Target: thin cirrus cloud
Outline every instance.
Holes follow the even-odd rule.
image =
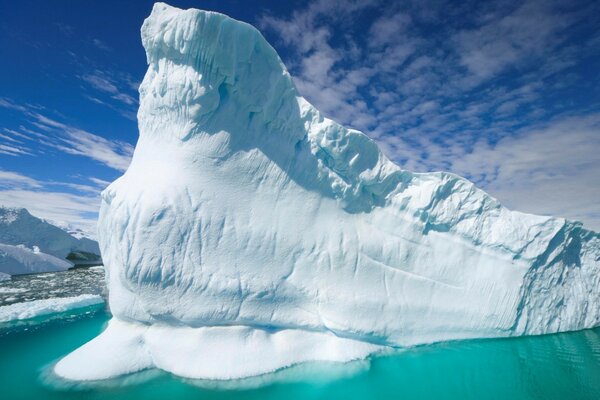
[[[22,153],[14,155],[40,157],[48,150],[59,150],[59,156],[72,155],[93,161],[99,165],[121,172],[127,170],[133,151],[133,145],[119,140],[112,140],[71,125],[49,116],[47,112],[38,106],[17,104],[9,99],[0,99],[0,106],[20,113],[24,124],[14,129],[5,128],[0,138],[0,154],[4,146],[25,145],[31,150],[26,154]],[[78,182],[73,181],[72,176],[65,177],[69,182],[36,179],[16,171],[0,170],[0,205],[16,207],[25,207],[33,214],[57,223],[62,226],[69,225],[77,227],[94,236],[98,209],[100,203],[99,192],[108,185],[107,181],[93,177],[77,177]],[[46,162],[56,162],[47,158]],[[89,183],[79,183],[83,180]]]
[[[50,133],[54,133],[55,140],[48,145],[69,154],[82,156],[90,158],[104,164],[109,167],[119,171],[125,171],[129,165],[133,152],[133,146],[128,143],[122,141],[110,140],[78,128],[73,127],[57,121],[37,113],[30,114],[34,120],[32,123],[40,129]]]
[[[473,180],[508,206],[522,211],[561,216],[582,220],[589,227],[600,229],[597,177],[600,173],[600,148],[599,103],[591,97],[582,103],[565,101],[573,87],[587,90],[589,86],[577,67],[591,57],[600,57],[600,43],[592,16],[600,12],[598,3],[527,0],[523,2],[479,2],[411,1],[391,4],[384,1],[316,0],[286,16],[262,15],[258,24],[267,34],[272,33],[300,93],[331,118],[365,132],[378,142],[388,156],[407,169],[418,171],[449,170]]]
[[[95,236],[97,214],[100,202],[99,194],[102,186],[92,181],[92,185],[76,185],[75,192],[67,192],[59,189],[74,186],[70,183],[41,181],[16,172],[0,170],[0,204],[9,207],[23,207],[27,209],[34,215],[48,220],[60,226],[74,226],[80,228],[91,237]]]
[[[4,136],[10,137],[14,140],[23,139],[34,142],[40,147],[48,147],[56,149],[68,154],[85,157],[96,161],[118,171],[126,171],[133,153],[133,146],[127,142],[116,140],[111,140],[79,128],[67,124],[42,114],[38,109],[27,106],[19,105],[8,99],[0,99],[0,106],[21,112],[28,122],[39,131],[22,126],[19,130],[4,129],[8,133]],[[0,145],[9,146],[9,140]],[[27,151],[28,155],[32,153]]]
[[[89,88],[93,89],[94,94],[83,94],[87,99],[95,103],[110,108],[126,118],[132,120],[136,120],[136,108],[138,103],[137,98],[130,93],[137,90],[138,85],[129,74],[112,72],[112,73],[98,70],[94,70],[84,74],[79,77]]]

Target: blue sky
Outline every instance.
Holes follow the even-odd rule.
[[[216,10],[257,26],[277,50],[290,71],[301,94],[330,117],[350,127],[360,129],[378,141],[385,153],[405,168],[416,171],[449,170],[469,178],[512,209],[579,219],[589,228],[600,229],[600,3],[591,1],[502,1],[488,2],[345,0],[280,2],[276,1],[239,1],[172,1],[171,5]],[[0,204],[26,207],[36,215],[93,231],[99,203],[99,192],[126,169],[137,138],[137,87],[147,69],[138,30],[153,6],[151,1],[36,1],[0,2]]]

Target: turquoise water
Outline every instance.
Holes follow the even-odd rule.
[[[97,335],[103,328],[109,317],[104,310],[90,308],[84,312],[41,323],[0,328],[0,399],[280,399],[545,399],[600,399],[600,329],[539,337],[455,342],[420,347],[397,353],[347,365],[317,364],[300,367],[262,378],[236,382],[225,387],[207,382],[185,381],[158,371],[151,371],[120,380],[87,387],[66,386],[47,375],[48,366],[65,354]]]

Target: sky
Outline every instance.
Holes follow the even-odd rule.
[[[275,48],[292,75],[299,92],[328,117],[362,131],[378,142],[385,154],[406,169],[420,172],[448,170],[471,180],[513,210],[578,219],[591,229],[600,230],[600,3],[592,1],[464,1],[422,0],[209,1],[173,1],[169,4],[218,11],[256,26]],[[101,190],[126,170],[138,136],[136,117],[139,86],[147,66],[138,30],[153,6],[151,1],[115,1],[25,0],[0,1],[0,205],[25,207],[35,215],[94,234]]]

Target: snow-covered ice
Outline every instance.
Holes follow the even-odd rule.
[[[100,262],[98,243],[87,238],[73,236],[62,229],[31,215],[25,208],[18,208],[0,207],[0,272],[15,275],[42,272],[50,272],[66,270],[76,264],[96,264]]]
[[[0,307],[0,322],[8,322],[20,320],[24,320],[46,315],[64,312],[103,303],[104,301],[101,296],[95,295],[81,295],[79,296],[54,298],[18,303]]]
[[[101,335],[59,362],[54,371],[65,379],[102,379],[154,366],[185,377],[220,379],[257,375],[300,362],[325,359],[344,361],[383,349],[456,339],[515,336],[590,328],[600,323],[600,237],[577,222],[510,211],[468,181],[450,173],[412,173],[391,162],[366,135],[330,121],[298,94],[288,73],[275,51],[254,27],[214,12],[181,10],[158,2],[141,29],[149,67],[140,89],[139,127],[140,137],[129,170],[103,192],[98,235],[106,267],[113,320]]]
[[[38,249],[29,249],[22,245],[13,246],[0,243],[0,271],[7,274],[14,275],[33,273],[64,271],[74,266],[70,262],[42,252]]]
[[[0,207],[0,243],[11,245],[23,245],[29,248],[37,247],[40,251],[64,260],[71,252],[80,251],[99,254],[99,248],[97,242],[84,237],[78,238],[73,236],[62,229],[32,215],[24,208]]]

